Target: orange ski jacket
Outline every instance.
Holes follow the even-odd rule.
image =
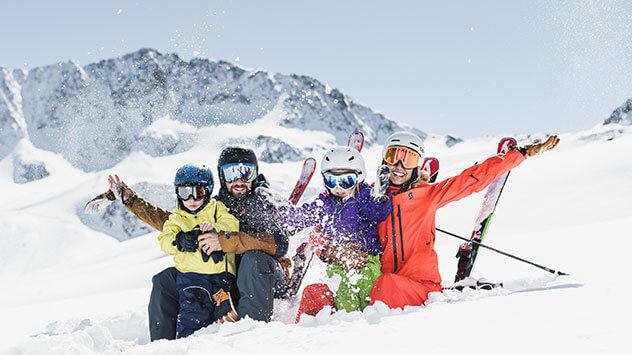
[[[434,184],[424,183],[420,186],[400,193],[392,197],[393,209],[391,215],[377,226],[383,253],[381,259],[383,273],[392,273],[409,278],[415,281],[430,281],[440,285],[441,279],[438,267],[438,259],[434,248],[436,232],[435,227],[435,215],[437,210],[447,204],[461,199],[473,193],[482,191],[495,179],[522,163],[526,158],[519,151],[510,151],[505,154],[499,154],[489,158],[480,164],[468,168],[458,175]]]

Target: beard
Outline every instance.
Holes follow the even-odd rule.
[[[247,184],[243,183],[236,183],[228,189],[228,191],[233,198],[239,200],[243,199],[244,198],[250,193],[251,189],[252,188],[249,188]]]

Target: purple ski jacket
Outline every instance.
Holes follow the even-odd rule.
[[[381,253],[381,247],[377,231],[377,225],[388,218],[392,210],[390,199],[383,203],[376,202],[370,197],[371,186],[363,182],[354,196],[343,200],[326,191],[322,193],[312,202],[303,204],[299,207],[294,207],[284,215],[284,220],[289,226],[300,229],[319,225],[323,234],[331,241],[342,243],[346,242],[357,243],[363,246],[362,250],[371,255],[377,255]]]

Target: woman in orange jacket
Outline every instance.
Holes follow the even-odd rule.
[[[492,181],[522,163],[526,158],[553,148],[558,144],[559,138],[552,136],[544,143],[513,148],[505,154],[499,154],[467,169],[458,175],[434,184],[426,183],[427,177],[420,167],[424,159],[424,151],[422,139],[410,132],[397,132],[389,137],[383,152],[383,163],[387,164],[391,171],[389,189],[392,195],[393,210],[387,220],[379,224],[378,229],[382,251],[381,261],[383,274],[376,280],[370,294],[371,304],[381,300],[391,308],[402,308],[407,305],[423,305],[429,292],[442,292],[437,255],[434,248],[436,234],[435,227],[435,214],[439,208],[486,188]]]

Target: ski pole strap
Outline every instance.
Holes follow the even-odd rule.
[[[569,275],[569,274],[546,267],[524,259],[502,251],[470,239],[463,237],[447,231],[443,230],[439,228],[434,228],[438,231],[451,236],[465,241],[488,249],[511,258],[521,261],[539,268],[556,275]]]

